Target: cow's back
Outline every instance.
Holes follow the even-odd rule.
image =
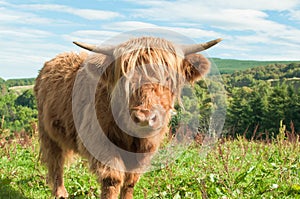
[[[36,80],[34,90],[37,100],[38,113],[40,136],[46,135],[62,145],[68,145],[71,149],[76,149],[76,141],[75,128],[73,123],[72,110],[72,91],[77,72],[81,66],[83,62],[87,57],[87,53],[74,54],[76,53],[64,53],[45,63]]]

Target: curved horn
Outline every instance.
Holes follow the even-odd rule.
[[[95,45],[88,44],[80,42],[73,41],[74,44],[82,48],[96,53],[100,53],[110,56],[112,56],[115,48],[114,46],[110,46],[104,47],[101,48]]]
[[[217,38],[219,39],[212,40],[208,42],[200,44],[196,44],[188,45],[182,47],[182,52],[183,50],[184,55],[187,55],[198,52],[205,50],[213,46],[223,40],[221,38]]]

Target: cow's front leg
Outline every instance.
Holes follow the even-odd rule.
[[[122,158],[113,158],[109,161],[111,163],[106,165],[94,159],[93,160],[91,166],[92,171],[96,173],[98,177],[99,182],[102,184],[101,191],[101,199],[117,199],[120,193],[121,186],[123,185],[125,175],[123,171],[124,169],[124,165],[121,159]]]
[[[107,177],[109,178],[102,179],[101,199],[117,199],[119,195],[122,183],[122,181],[113,177]]]
[[[140,174],[132,173],[126,173],[124,183],[121,190],[121,199],[132,199],[133,197],[134,187],[138,180],[139,180]]]

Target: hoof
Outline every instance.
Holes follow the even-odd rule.
[[[68,198],[68,193],[64,186],[62,187],[58,187],[55,193],[55,198],[58,199],[63,199]]]

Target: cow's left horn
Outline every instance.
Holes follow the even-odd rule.
[[[97,53],[101,53],[107,55],[112,56],[115,48],[116,47],[112,46],[102,47],[102,48],[95,45],[88,44],[80,42],[73,41],[73,43],[80,47],[93,52]]]
[[[208,42],[200,44],[194,44],[190,45],[182,46],[182,48],[181,48],[184,54],[184,55],[188,55],[190,54],[199,52],[207,49],[213,46],[223,40],[221,38],[217,38],[219,39],[212,40]]]

